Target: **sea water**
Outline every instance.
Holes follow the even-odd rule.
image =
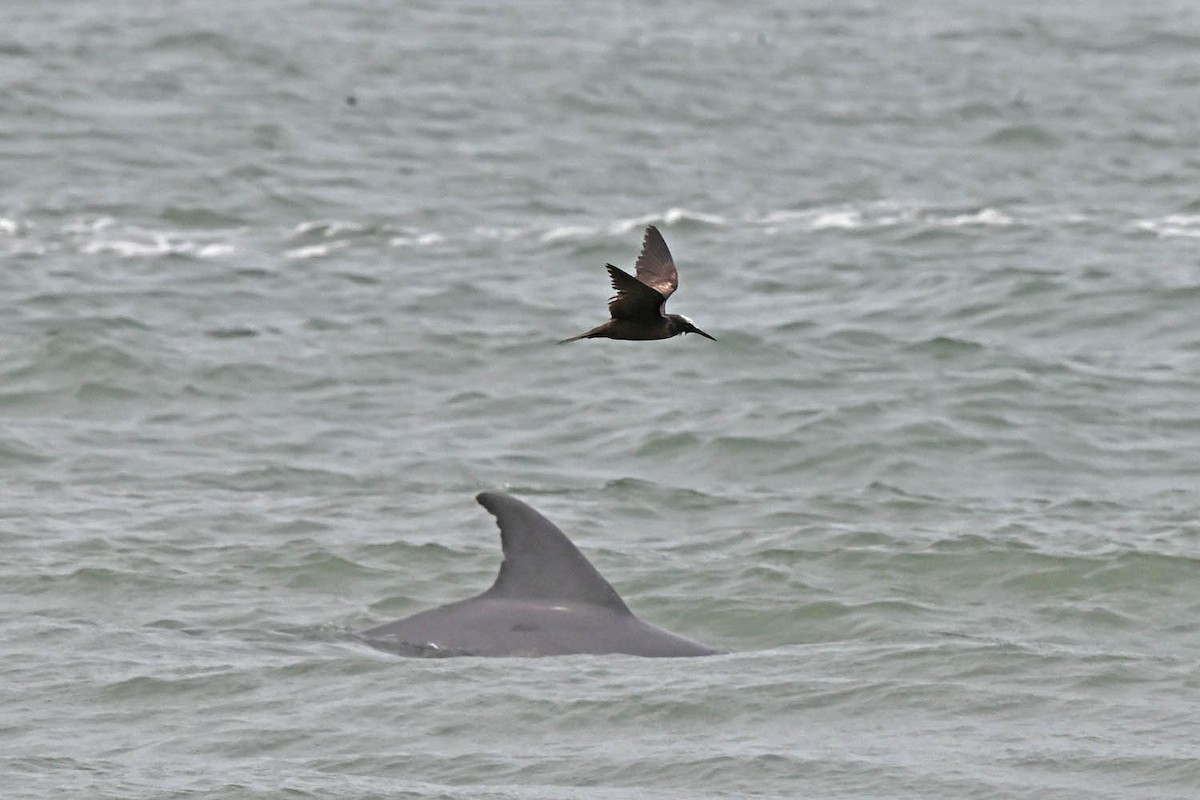
[[[9,3],[0,30],[0,782],[4,798],[1071,798],[1195,798],[1200,784],[1200,88],[1200,12],[1193,3],[943,3],[270,3]],[[511,491],[561,526],[643,619],[728,651],[713,658],[404,659],[370,649],[352,633],[486,589],[501,562],[496,526],[472,498],[480,490]],[[607,262],[631,269],[647,223],[661,229],[679,265],[680,288],[667,305],[719,339],[553,344],[606,320]]]

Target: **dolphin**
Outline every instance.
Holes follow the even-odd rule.
[[[405,655],[538,656],[614,653],[648,657],[708,656],[719,651],[637,619],[617,593],[558,527],[524,502],[501,492],[482,492],[475,499],[498,520],[504,558],[494,584],[480,595],[425,611],[360,633],[359,637],[371,646]]]

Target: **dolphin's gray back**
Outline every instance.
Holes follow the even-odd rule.
[[[487,594],[428,610],[366,632],[362,636],[376,646],[406,655],[540,656],[617,653],[649,657],[708,656],[716,651],[702,644],[646,623],[632,614],[589,605],[551,605],[541,602],[489,598]]]

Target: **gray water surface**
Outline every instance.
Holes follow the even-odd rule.
[[[1192,3],[801,3],[509,4],[256,3],[8,5],[0,38],[0,764],[4,797],[203,798],[1193,798],[1200,783],[1200,324],[1200,12]],[[642,619],[731,652],[712,658],[405,659],[367,648],[352,633],[483,590],[501,561],[496,526],[471,498],[481,489],[512,491],[563,527]],[[552,343],[603,321],[608,262],[631,268],[647,223],[660,227],[681,269],[669,306],[721,340]]]

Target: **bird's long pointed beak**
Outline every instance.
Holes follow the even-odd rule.
[[[717,341],[715,338],[701,330],[693,326],[693,332],[698,334],[713,341]]]

